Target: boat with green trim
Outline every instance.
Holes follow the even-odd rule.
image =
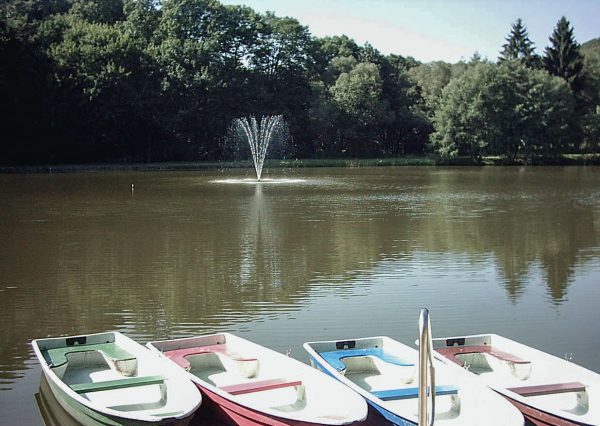
[[[154,424],[185,425],[189,423],[193,414],[201,403],[201,396],[194,384],[177,368],[154,354],[141,345],[119,332],[102,333],[64,337],[38,339],[31,341],[34,351],[41,365],[43,374],[55,399],[70,416],[83,425],[141,425]]]

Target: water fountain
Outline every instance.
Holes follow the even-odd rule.
[[[256,179],[252,178],[247,178],[241,179],[237,178],[219,179],[211,181],[216,183],[239,184],[261,184],[265,183],[274,184],[281,184],[302,183],[307,181],[301,178],[262,178],[263,167],[268,147],[275,142],[280,143],[278,148],[284,149],[283,143],[287,142],[288,134],[288,129],[285,121],[282,115],[274,115],[270,116],[263,116],[259,121],[253,116],[233,119],[229,136],[230,146],[237,150],[240,147],[236,144],[247,141],[249,145],[256,174]]]
[[[235,129],[246,137],[250,147],[256,173],[257,181],[261,181],[262,171],[268,147],[274,135],[283,130],[285,123],[282,115],[274,116],[263,116],[259,123],[255,117],[247,117],[235,119],[233,125]]]

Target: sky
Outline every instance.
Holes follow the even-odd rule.
[[[424,62],[441,60],[453,63],[462,59],[468,60],[476,51],[482,56],[495,61],[516,18],[522,19],[539,55],[548,44],[548,39],[560,18],[565,15],[574,29],[575,40],[581,43],[600,36],[600,0],[428,0],[220,0],[225,4],[243,4],[261,13],[272,11],[278,16],[291,16],[307,27],[314,36],[320,37],[344,34],[352,38],[360,45],[368,42],[384,54],[396,54],[413,57]]]

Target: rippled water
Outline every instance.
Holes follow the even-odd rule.
[[[306,361],[301,345],[308,340],[387,335],[410,344],[416,339],[419,307],[430,307],[434,335],[469,334],[494,331],[600,371],[598,313],[600,298],[600,168],[413,168],[407,168],[265,170],[265,183],[247,183],[252,171],[52,174],[48,175],[0,175],[0,424],[40,424],[34,394],[38,391],[40,371],[29,344],[32,338],[113,330],[121,331],[140,341],[229,331]]]

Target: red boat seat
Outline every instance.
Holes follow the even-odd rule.
[[[246,358],[237,356],[228,352],[226,344],[219,344],[215,345],[201,346],[196,347],[186,348],[167,351],[164,352],[165,355],[176,363],[181,367],[187,370],[190,368],[190,363],[186,359],[187,356],[214,353],[219,353],[227,356],[237,361],[256,361],[256,358]]]
[[[256,381],[224,386],[219,387],[220,389],[233,395],[237,395],[256,392],[271,390],[287,387],[294,387],[299,386],[303,383],[299,380],[292,380],[294,381],[278,378],[273,379]]]
[[[526,386],[508,388],[506,389],[525,397],[563,393],[574,392],[581,392],[586,390],[586,385],[579,382],[571,382],[567,383],[559,383],[542,385]]]
[[[457,357],[457,355],[466,354],[470,354],[485,353],[501,360],[508,361],[517,364],[529,364],[530,361],[521,358],[512,354],[495,349],[487,344],[482,346],[457,346],[441,348],[435,350],[451,361],[463,367],[464,367],[464,362]]]

